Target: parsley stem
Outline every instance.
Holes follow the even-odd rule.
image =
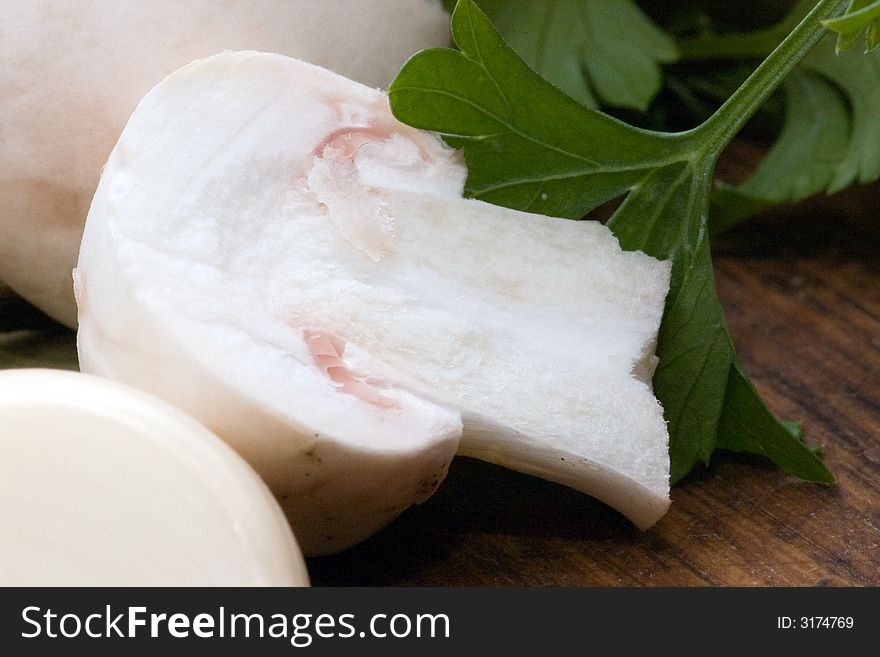
[[[758,67],[732,96],[703,124],[691,132],[696,149],[707,155],[719,154],[760,106],[765,102],[786,76],[803,58],[827,31],[820,21],[833,17],[849,5],[849,0],[820,0],[815,6],[789,34]]]

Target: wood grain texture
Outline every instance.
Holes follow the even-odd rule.
[[[468,459],[457,459],[440,491],[424,505],[412,509],[364,544],[343,554],[308,561],[315,585],[682,585],[880,585],[880,257],[880,229],[875,222],[880,190],[873,186],[830,200],[817,200],[755,220],[724,237],[715,247],[718,286],[740,357],[774,412],[786,418],[802,420],[809,441],[821,443],[838,483],[833,486],[808,485],[780,473],[759,459],[726,454],[693,474],[674,490],[672,510],[651,531],[639,532],[616,512],[588,497],[562,487]],[[0,294],[1,329],[29,328],[0,336],[0,364],[7,366],[75,366],[73,334],[39,318],[25,303]]]

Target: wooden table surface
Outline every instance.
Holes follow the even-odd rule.
[[[783,474],[759,459],[732,455],[718,457],[709,468],[699,469],[673,490],[671,511],[651,530],[641,533],[613,510],[586,496],[559,486],[469,459],[456,459],[438,493],[423,505],[408,510],[390,526],[355,549],[339,555],[308,560],[314,585],[880,585],[880,225],[880,186],[853,191],[835,199],[813,201],[754,220],[723,237],[715,247],[718,286],[740,358],[774,412],[788,419],[802,419],[808,440],[824,445],[825,459],[839,482],[831,486],[805,484]],[[21,301],[0,293],[0,332],[27,325],[41,328],[0,335],[0,363],[6,366],[75,366],[73,334],[43,320]]]

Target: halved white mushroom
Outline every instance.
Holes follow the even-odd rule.
[[[288,54],[334,70],[372,86],[386,86],[409,55],[419,48],[445,44],[449,38],[449,18],[438,0],[93,0],[0,0],[0,249],[0,280],[60,321],[75,327],[76,313],[70,274],[75,264],[85,218],[102,167],[129,116],[145,93],[165,76],[193,60],[226,50],[257,49]]]
[[[261,479],[233,450],[186,414],[153,397],[120,384],[76,373],[45,370],[8,370],[0,374],[0,585],[37,586],[149,586],[218,585],[241,586],[309,585],[303,558],[281,510]]]
[[[204,422],[242,453],[281,498],[306,553],[337,551],[365,538],[409,505],[429,495],[444,476],[464,425],[461,452],[566,484],[601,498],[645,528],[662,516],[669,504],[667,434],[661,408],[650,388],[655,344],[669,279],[669,265],[639,253],[624,253],[609,230],[596,222],[575,222],[523,213],[460,198],[466,171],[460,157],[434,136],[402,125],[390,113],[386,95],[317,67],[278,55],[244,52],[219,55],[181,69],[149,93],[131,119],[106,166],[89,214],[76,277],[80,315],[79,350],[82,369],[126,381],[165,397]]]

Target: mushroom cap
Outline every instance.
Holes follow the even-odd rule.
[[[166,79],[146,96],[126,127],[105,168],[89,214],[75,276],[79,316],[78,347],[82,370],[131,383],[179,405],[227,441],[255,467],[278,497],[306,554],[335,553],[365,539],[412,505],[429,497],[444,478],[462,433],[459,414],[396,385],[377,372],[359,372],[345,364],[357,355],[357,345],[347,343],[342,332],[317,314],[305,316],[296,309],[296,293],[327,282],[302,269],[298,282],[273,276],[273,267],[302,260],[311,245],[297,236],[318,204],[300,196],[316,152],[354,122],[370,128],[378,117],[394,126],[385,94],[287,56],[229,52],[190,64]],[[432,166],[405,168],[400,184],[416,185],[415,179],[444,180],[450,194],[459,194],[465,173],[456,154],[432,136],[401,125],[399,130],[432,157]]]
[[[0,584],[32,586],[185,586],[306,586],[309,580],[300,550],[276,501],[254,471],[226,444],[193,419],[164,402],[125,385],[82,374],[50,370],[9,370],[0,372],[0,511],[4,528],[0,538]]]

